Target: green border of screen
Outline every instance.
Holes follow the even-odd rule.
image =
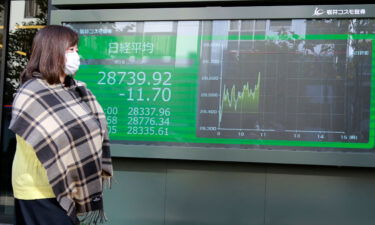
[[[320,141],[306,141],[300,140],[296,141],[292,140],[261,140],[253,139],[231,138],[214,138],[201,137],[189,138],[184,140],[185,143],[210,144],[219,144],[250,145],[280,146],[303,147],[318,147],[322,148],[326,147],[333,148],[346,148],[367,149],[371,149],[375,147],[375,40],[375,34],[325,34],[299,35],[294,34],[292,35],[225,35],[221,36],[215,35],[200,35],[198,38],[199,42],[197,48],[200,49],[201,41],[218,40],[346,40],[350,39],[357,40],[372,40],[371,63],[371,74],[370,109],[369,132],[369,139],[367,143],[330,142]],[[160,142],[167,142],[172,143],[177,141],[174,140],[160,140]],[[123,140],[112,140],[115,141],[127,141],[132,142],[137,140],[121,139]],[[147,142],[152,142],[155,140],[143,140]],[[198,54],[198,60],[199,58],[199,52]]]
[[[199,143],[234,144],[239,144],[238,141],[240,140],[241,144],[258,145],[281,146],[313,147],[347,148],[370,149],[375,148],[375,133],[374,135],[375,127],[375,81],[375,34],[321,34],[315,35],[237,35],[219,36],[203,35],[201,40],[346,40],[350,39],[357,40],[372,40],[371,71],[371,79],[370,104],[369,137],[369,141],[366,143],[357,143],[335,142],[323,142],[310,141],[270,140],[242,139],[236,139],[231,138],[225,139],[218,139],[212,138],[212,141],[208,141],[207,138],[198,138],[199,141],[186,141],[190,143]],[[237,143],[228,143],[236,140]]]

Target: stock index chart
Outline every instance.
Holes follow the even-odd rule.
[[[136,22],[66,23],[80,34],[79,50],[81,57],[81,66],[75,78],[84,81],[97,97],[106,112],[111,142],[130,144],[241,148],[276,148],[280,146],[331,149],[372,149],[374,145],[374,59],[375,22],[369,19],[323,20],[235,20]]]
[[[334,142],[349,141],[355,143],[369,141],[369,132],[360,127],[363,120],[370,121],[370,113],[365,114],[359,105],[370,104],[370,94],[369,89],[359,90],[366,87],[359,87],[357,82],[371,83],[370,69],[371,61],[371,41],[367,43],[368,50],[359,52],[353,49],[347,49],[347,40],[303,40],[305,46],[312,46],[313,50],[319,51],[319,56],[307,48],[302,50],[297,48],[298,42],[287,40],[246,40],[247,37],[240,37],[235,47],[222,46],[228,43],[221,41],[212,45],[206,44],[208,51],[217,48],[221,51],[220,60],[216,62],[207,61],[202,66],[200,84],[199,128],[198,135],[202,137],[213,137],[272,140],[294,140],[313,141],[326,140]],[[358,78],[358,74],[354,70],[353,60],[346,57],[349,51],[353,51],[353,55],[363,54],[361,58],[366,63],[367,71],[362,67],[362,72],[367,73]],[[361,99],[354,98],[357,94],[361,94]],[[254,45],[246,50],[245,45]]]

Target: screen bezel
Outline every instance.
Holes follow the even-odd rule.
[[[114,9],[92,10],[51,10],[51,24],[59,24],[75,22],[109,22],[132,21],[168,21],[238,19],[307,19],[346,18],[375,18],[375,5],[327,5],[315,6],[311,5],[309,6],[266,6],[244,7],[219,7],[185,8],[164,8],[142,9]],[[309,165],[351,166],[358,167],[375,167],[375,153],[365,152],[322,151],[318,148],[313,150],[300,150],[284,148],[280,150],[250,149],[211,148],[199,147],[175,146],[134,145],[119,144],[115,142],[112,145],[112,156],[117,157],[152,158],[171,159],[222,161],[264,163],[298,164]],[[365,9],[366,13],[362,15],[328,15],[323,13],[329,9]]]

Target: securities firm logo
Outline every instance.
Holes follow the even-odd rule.
[[[322,15],[335,16],[352,15],[365,15],[366,13],[366,9],[327,9],[327,10],[316,7],[314,11],[313,16],[324,16]]]

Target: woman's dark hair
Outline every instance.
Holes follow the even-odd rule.
[[[33,40],[32,51],[30,59],[25,69],[20,76],[21,84],[32,78],[34,73],[38,73],[50,84],[54,84],[61,83],[60,76],[64,73],[65,61],[65,53],[68,48],[77,44],[79,39],[77,33],[71,29],[67,27],[56,25],[51,25],[45,27],[37,32],[37,33]]]

